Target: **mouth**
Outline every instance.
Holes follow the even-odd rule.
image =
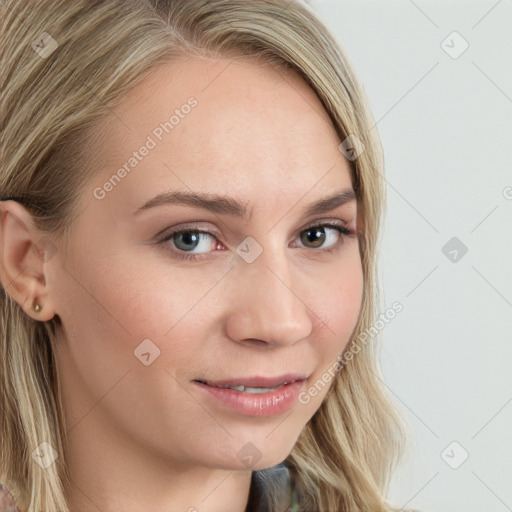
[[[276,377],[244,377],[215,381],[203,379],[196,379],[193,381],[210,387],[226,389],[252,394],[261,394],[275,391],[289,384],[296,382],[301,382],[307,379],[305,375],[291,374],[287,374]]]
[[[217,407],[249,417],[269,418],[284,413],[296,405],[298,396],[308,379],[306,375],[288,374],[276,377],[244,377],[225,380],[194,379],[192,382],[199,392],[198,397],[212,403]]]

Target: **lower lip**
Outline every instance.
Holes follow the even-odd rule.
[[[273,391],[255,394],[237,391],[227,388],[221,388],[210,386],[197,382],[192,383],[196,385],[219,403],[230,408],[240,414],[252,417],[268,417],[280,414],[288,410],[296,403],[297,399],[305,380],[300,380],[285,385]]]

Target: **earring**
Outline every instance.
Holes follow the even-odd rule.
[[[34,311],[37,313],[41,312],[42,306],[36,303],[35,303],[33,307]]]

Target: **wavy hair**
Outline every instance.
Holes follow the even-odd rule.
[[[359,236],[365,291],[354,339],[374,324],[378,310],[377,254],[380,222],[385,200],[382,150],[364,91],[337,42],[307,4],[296,0],[37,0],[3,0],[1,30],[1,144],[0,199],[16,199],[32,212],[35,226],[50,235],[66,237],[78,212],[82,186],[94,171],[87,149],[95,146],[98,125],[126,92],[146,78],[155,68],[181,54],[208,57],[251,58],[297,72],[317,94],[341,141],[350,135],[359,138],[366,150],[350,163],[351,177],[364,227]],[[404,432],[400,418],[380,382],[377,344],[370,342],[336,374],[325,400],[301,433],[286,461],[303,496],[303,510],[318,512],[387,512],[394,510],[385,498],[390,478],[403,450]],[[0,288],[0,481],[5,481],[30,512],[69,512],[64,492],[69,476],[66,466],[66,428],[53,349],[54,337],[61,324],[58,315],[46,322],[39,322],[26,315],[20,305],[9,296],[6,282]],[[44,470],[31,459],[32,450],[46,440],[60,453],[54,464]],[[32,44],[46,32],[58,45],[50,55],[41,57]]]

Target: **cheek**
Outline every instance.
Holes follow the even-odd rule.
[[[132,258],[130,262],[119,262],[111,266],[112,270],[105,276],[93,274],[89,276],[90,287],[95,290],[94,301],[85,300],[83,320],[87,317],[95,325],[88,331],[98,342],[95,348],[91,346],[87,347],[88,352],[101,350],[112,364],[124,369],[130,369],[143,379],[148,378],[148,368],[161,371],[175,367],[193,367],[197,362],[197,355],[203,348],[205,337],[214,318],[206,305],[212,300],[212,290],[222,274],[218,272],[195,271],[158,263],[154,264]],[[141,354],[150,351],[151,365],[146,367],[140,359]]]
[[[99,401],[117,417],[118,423],[126,426],[139,422],[130,416],[137,406],[144,412],[143,417],[147,418],[162,406],[159,400],[173,401],[174,383],[165,370],[177,363],[185,365],[193,363],[193,340],[202,338],[193,329],[201,329],[199,322],[190,322],[194,305],[206,291],[192,285],[179,278],[184,273],[174,270],[165,276],[162,268],[147,266],[134,258],[129,265],[124,261],[111,259],[100,263],[91,258],[87,261],[74,261],[74,272],[64,272],[57,284],[60,292],[56,306],[62,319],[65,339],[58,340],[57,346],[59,370],[63,384],[69,424],[74,425],[86,417],[92,420],[88,413]],[[151,361],[150,365],[145,366],[143,353],[148,353]],[[144,347],[144,351],[138,351],[138,347]],[[191,329],[184,331],[183,325]],[[99,408],[94,409],[99,415]]]
[[[338,347],[338,351],[342,350],[356,326],[361,309],[364,290],[364,281],[361,268],[347,276],[343,281],[339,283],[339,287],[342,290],[339,295],[339,302],[331,303],[333,317],[333,331],[339,336],[342,346]]]
[[[352,251],[336,268],[323,277],[322,293],[317,295],[316,312],[323,324],[322,349],[323,354],[328,358],[336,357],[342,351],[349,339],[357,323],[361,308],[364,290],[364,281],[361,263],[359,255]]]
[[[324,279],[323,283],[329,283],[323,288],[324,292],[316,303],[317,307],[315,311],[322,322],[318,337],[314,341],[319,362],[306,387],[299,397],[299,401],[304,407],[303,411],[307,421],[317,411],[332,385],[335,378],[340,369],[338,359],[350,340],[358,321],[361,309],[364,287],[364,279],[360,259],[356,257],[352,260],[344,260],[343,269],[331,273],[330,279]]]

